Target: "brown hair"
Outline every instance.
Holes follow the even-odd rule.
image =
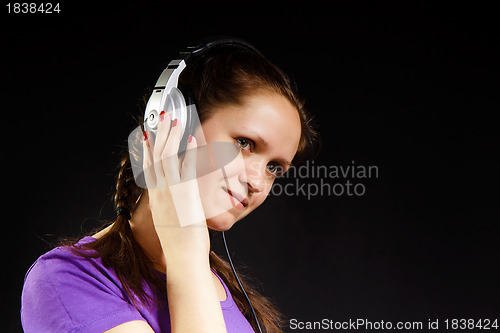
[[[230,104],[241,104],[244,98],[259,91],[264,91],[281,94],[289,100],[299,113],[302,126],[301,140],[293,162],[297,162],[313,151],[319,140],[317,133],[311,125],[311,118],[300,101],[290,80],[280,69],[264,57],[248,51],[230,49],[220,49],[195,59],[182,73],[179,82],[190,89],[196,103],[201,123],[208,119],[215,111],[218,106]],[[100,257],[105,265],[113,268],[121,282],[130,300],[134,302],[133,294],[143,303],[152,301],[143,290],[144,283],[157,290],[160,295],[166,295],[166,285],[156,272],[150,259],[135,240],[126,216],[119,215],[107,233],[95,241],[82,246],[86,250],[96,250],[91,252],[74,249],[81,255],[88,257]],[[134,181],[129,155],[128,151],[121,161],[117,179],[114,201],[116,208],[123,208],[131,212],[135,210],[142,190]],[[283,317],[267,298],[259,294],[257,290],[241,279],[244,287],[251,301],[263,332],[281,332],[280,327],[283,323]],[[239,308],[257,332],[257,327],[248,304],[233,275],[229,263],[224,260],[211,251],[209,259],[211,267],[225,282]]]

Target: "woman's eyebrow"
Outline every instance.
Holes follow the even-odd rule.
[[[268,146],[268,144],[266,140],[262,138],[259,134],[256,134],[256,141],[259,141],[260,144],[266,147]]]
[[[291,166],[291,162],[287,160],[283,159],[276,159],[276,163],[277,162],[285,166]]]

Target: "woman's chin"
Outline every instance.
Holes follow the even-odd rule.
[[[221,214],[211,218],[207,219],[207,225],[210,229],[218,231],[226,231],[228,230],[237,222],[235,218],[232,214],[228,212],[225,212]]]

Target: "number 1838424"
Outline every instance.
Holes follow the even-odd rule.
[[[61,13],[60,4],[58,3],[7,3],[6,6],[9,14],[57,14]]]

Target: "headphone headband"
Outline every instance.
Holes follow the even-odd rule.
[[[167,94],[170,89],[178,84],[178,78],[183,69],[184,69],[191,58],[201,56],[213,49],[221,47],[232,47],[250,51],[262,56],[262,53],[249,43],[243,40],[235,38],[226,38],[222,39],[209,39],[195,46],[189,46],[186,50],[179,53],[179,57],[171,61],[160,76],[155,85],[155,89],[166,89]],[[171,80],[173,84],[168,84]]]
[[[227,46],[251,51],[262,56],[261,52],[257,50],[254,46],[243,40],[236,38],[227,37],[223,38],[209,39],[205,40],[196,46],[187,48],[187,52],[188,54],[185,60],[189,60],[192,56],[197,57],[202,55],[213,49],[220,47],[227,47]]]

